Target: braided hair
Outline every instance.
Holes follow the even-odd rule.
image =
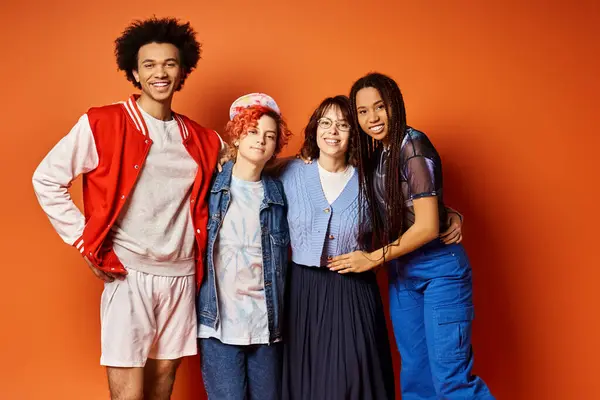
[[[401,145],[407,131],[406,114],[403,97],[397,83],[388,76],[378,73],[370,73],[356,81],[351,88],[350,96],[352,117],[353,134],[358,136],[358,169],[360,186],[359,198],[361,206],[361,221],[359,229],[359,239],[371,241],[363,244],[375,248],[382,247],[397,239],[403,230],[404,200],[401,185],[400,167]],[[385,175],[386,179],[384,197],[386,206],[385,215],[378,211],[378,207],[374,189],[374,176],[384,145],[381,141],[375,140],[362,130],[358,121],[358,117],[356,101],[357,93],[363,88],[374,88],[378,91],[385,105],[388,118],[388,131],[386,139],[389,153]]]

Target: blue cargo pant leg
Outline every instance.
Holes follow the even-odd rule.
[[[390,281],[389,290],[390,312],[397,346],[401,356],[401,369],[400,376],[402,400],[412,400],[437,399],[431,373],[425,329],[424,314],[424,297],[422,286],[417,280],[396,279]]]
[[[432,267],[436,267],[437,277],[431,279],[424,293],[425,327],[429,353],[430,368],[438,398],[451,399],[494,399],[482,378],[472,374],[474,359],[471,341],[472,323],[474,316],[474,309],[472,299],[472,289],[471,270],[466,254],[461,249],[451,252],[442,259],[438,258]]]

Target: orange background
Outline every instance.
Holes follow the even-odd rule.
[[[3,223],[0,352],[0,399],[107,399],[106,378],[99,364],[99,299],[102,288],[73,249],[62,243],[36,202],[30,178],[40,160],[90,106],[124,100],[134,89],[115,68],[113,41],[132,18],[173,15],[192,21],[204,45],[203,59],[175,101],[175,108],[207,126],[222,130],[230,102],[243,93],[259,90],[275,96],[296,135],[287,153],[298,151],[302,129],[313,109],[325,96],[348,92],[353,81],[372,69],[392,75],[399,83],[405,96],[409,123],[428,133],[443,156],[447,201],[466,215],[465,244],[473,263],[477,317],[474,327],[475,371],[487,381],[498,399],[591,399],[597,395],[600,324],[600,298],[593,290],[600,278],[600,264],[593,254],[598,225],[598,94],[600,90],[600,11],[597,3],[557,1],[525,6],[524,2],[410,1],[181,1],[135,1],[62,2],[2,1],[2,77],[5,94],[1,95],[3,144],[0,148],[2,195],[0,202]],[[174,399],[202,398],[198,358],[187,360],[178,376]],[[80,205],[80,184],[74,184],[74,197]]]

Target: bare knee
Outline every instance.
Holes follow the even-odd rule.
[[[181,363],[181,359],[173,360],[153,360],[149,359],[147,362],[144,373],[144,392],[146,400],[161,400],[170,398],[173,388],[177,369]]]
[[[157,377],[162,377],[175,376],[177,370],[181,363],[181,359],[177,359],[175,360],[148,360],[149,366],[154,368],[155,373]]]
[[[144,396],[143,389],[143,368],[127,368],[107,367],[107,373],[111,398],[111,400],[143,400]]]

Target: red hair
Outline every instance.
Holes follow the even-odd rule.
[[[266,115],[272,118],[277,123],[277,130],[276,147],[274,152],[274,156],[278,154],[287,145],[288,141],[292,134],[283,118],[276,112],[270,108],[258,105],[247,107],[242,109],[232,120],[228,122],[225,128],[233,158],[235,158],[238,149],[232,144],[246,135],[249,128],[256,128],[258,121],[262,116]]]

